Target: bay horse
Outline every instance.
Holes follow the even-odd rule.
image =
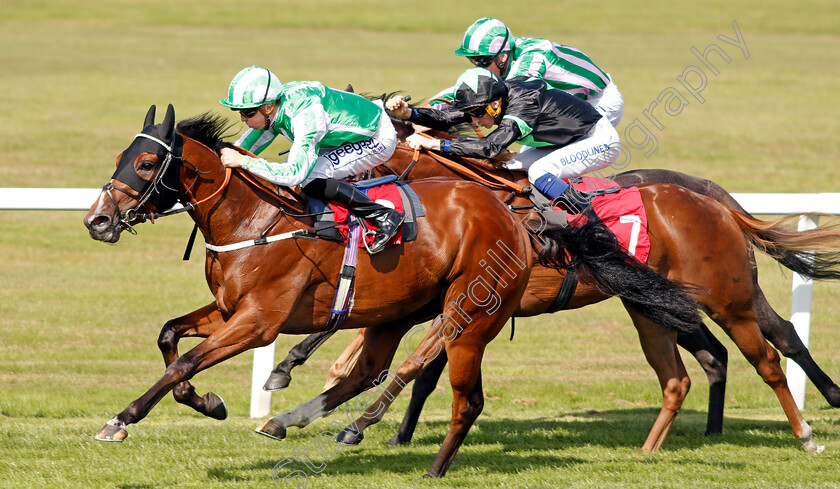
[[[715,201],[671,184],[649,184],[639,186],[648,216],[651,241],[650,266],[668,278],[698,285],[694,295],[707,314],[724,329],[778,397],[795,435],[806,451],[822,451],[822,447],[813,442],[810,429],[793,402],[776,351],[763,339],[760,323],[767,321],[773,330],[782,329],[784,334],[801,344],[791,325],[772,310],[758,286],[752,246],[756,245],[800,273],[819,278],[840,278],[837,254],[819,255],[812,262],[807,259],[806,250],[836,250],[840,244],[840,233],[832,227],[805,232],[786,232],[784,224],[799,215],[793,215],[771,222],[763,222],[742,213],[728,209]],[[663,392],[663,407],[641,451],[652,452],[658,450],[691,384],[674,348],[670,357],[657,354],[647,341],[645,329],[650,326],[649,321],[628,310],[639,333],[647,360],[657,372]],[[445,363],[445,351],[431,362],[418,362],[410,357],[397,372],[400,384],[393,383],[374,405],[379,410],[365,413],[338,437],[344,444],[355,444],[361,441],[363,428],[380,420],[384,409],[407,382],[413,379],[424,369],[433,369],[434,375],[415,399],[415,392],[402,426],[390,443],[401,443],[409,440],[426,395],[432,390]],[[522,303],[513,316],[530,316],[544,313],[562,284],[553,271],[534,269]],[[405,146],[401,146],[387,165],[394,171],[401,174],[413,161],[412,178],[422,178],[444,175],[463,178],[460,174],[443,166],[429,153],[414,154]],[[571,309],[603,300],[605,296],[591,293],[586,287],[579,287],[565,309]],[[509,190],[498,190],[496,194],[505,199],[512,197]],[[513,206],[528,204],[519,197],[508,202]],[[516,180],[523,186],[527,185],[527,177],[521,173]],[[438,347],[433,341],[422,347],[431,350]],[[720,415],[722,420],[722,391],[720,391]],[[362,343],[357,340],[347,350],[352,349]],[[823,374],[832,389],[837,387]]]
[[[300,195],[285,188],[269,186],[241,171],[225,169],[219,158],[220,148],[231,146],[219,139],[231,124],[220,117],[207,114],[179,122],[176,132],[174,108],[170,105],[161,124],[155,124],[155,105],[149,109],[141,131],[117,158],[117,169],[83,221],[93,239],[117,243],[124,228],[133,231],[133,225],[181,211],[165,211],[180,201],[207,242],[205,274],[214,301],[197,310],[164,323],[158,341],[166,366],[163,376],[144,394],[105,424],[95,438],[104,441],[122,441],[128,436],[127,426],[144,418],[170,389],[176,400],[218,420],[228,416],[223,400],[213,393],[199,397],[189,380],[197,373],[246,350],[271,343],[280,334],[308,334],[325,330],[345,247],[329,241],[301,239],[314,226]],[[453,411],[450,428],[427,475],[443,476],[482,407],[481,361],[486,344],[493,339],[518,306],[536,259],[559,270],[580,268],[603,293],[619,295],[637,311],[675,329],[689,329],[700,319],[696,304],[683,289],[626,255],[604,225],[594,220],[579,228],[548,228],[541,237],[550,244],[537,253],[525,228],[488,189],[476,183],[438,178],[411,183],[424,206],[426,217],[418,220],[418,239],[389,248],[372,257],[362,253],[357,263],[353,312],[341,325],[341,329],[365,327],[364,345],[350,376],[311,401],[265,421],[256,431],[274,438],[285,438],[287,426],[304,426],[368,388],[390,364],[400,340],[413,324],[431,317],[462,319],[440,323],[452,373]],[[178,339],[188,336],[205,339],[181,356],[177,351]],[[497,265],[488,265],[484,255],[507,256]],[[506,267],[503,277],[497,267]]]

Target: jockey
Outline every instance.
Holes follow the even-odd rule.
[[[525,78],[538,78],[544,80],[549,87],[559,89],[585,100],[608,118],[613,126],[617,126],[622,117],[624,104],[621,94],[609,75],[596,66],[589,57],[579,50],[544,39],[514,37],[510,30],[499,20],[486,17],[478,20],[466,30],[461,47],[455,51],[456,55],[467,57],[475,66],[485,68],[506,80]],[[440,104],[454,99],[455,86],[438,93],[432,99],[432,104]]]
[[[397,138],[395,130],[381,103],[370,101],[356,94],[331,89],[316,81],[290,82],[283,84],[270,70],[253,65],[240,71],[230,83],[227,98],[220,100],[221,104],[239,112],[241,119],[249,128],[235,144],[258,155],[280,134],[293,142],[288,158],[281,163],[248,157],[231,148],[222,148],[221,159],[225,167],[239,167],[275,184],[289,187],[299,185],[307,195],[344,204],[351,213],[376,225],[375,237],[369,251],[376,254],[395,235],[404,218],[399,212],[372,201],[363,193],[343,179],[366,171],[387,161],[395,150]]]
[[[516,141],[526,146],[516,157],[506,164],[509,169],[526,169],[532,185],[552,201],[559,198],[572,204],[576,202],[574,192],[564,180],[609,166],[617,159],[620,151],[620,140],[617,132],[608,119],[587,102],[563,91],[550,89],[544,81],[535,79],[525,80],[521,79],[504,81],[485,68],[472,68],[457,79],[454,99],[449,110],[439,110],[428,108],[411,109],[400,95],[392,98],[385,104],[396,116],[433,129],[446,130],[457,124],[469,122],[489,128],[498,127],[484,138],[460,137],[450,140],[431,138],[421,134],[413,134],[406,140],[413,149],[423,148],[466,157],[492,158],[498,155]]]

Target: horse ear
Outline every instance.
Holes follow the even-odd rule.
[[[354,89],[352,85],[353,84],[348,84],[345,90],[345,92],[354,93]]]
[[[156,110],[156,106],[155,105],[151,105],[145,119],[143,127],[144,128],[154,124],[155,114]]]
[[[163,130],[166,138],[168,142],[171,142],[174,136],[175,117],[174,112],[174,108],[172,104],[169,104],[167,108],[166,114],[163,120],[162,125]]]

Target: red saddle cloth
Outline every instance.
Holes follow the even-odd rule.
[[[405,211],[400,193],[396,184],[391,183],[366,189],[359,189],[375,202],[394,209],[403,214]],[[341,204],[332,202],[328,202],[329,207],[334,213],[335,222],[339,223],[347,221],[349,213],[347,208]],[[400,244],[402,241],[402,225],[396,234],[385,246]],[[349,231],[349,224],[340,224],[336,226],[342,236],[345,244]],[[359,247],[363,247],[365,238],[363,233],[360,232]],[[376,226],[370,222],[364,221],[370,230],[376,230]],[[373,240],[373,234],[367,237],[367,244],[370,245]]]
[[[622,248],[641,262],[646,264],[650,251],[650,240],[647,232],[648,224],[646,213],[641,198],[639,190],[635,187],[630,187],[617,192],[593,197],[591,203],[595,212],[616,236]],[[605,178],[583,176],[579,182],[570,182],[574,189],[583,192],[607,188],[620,187],[613,180]],[[587,221],[578,221],[582,216],[568,214],[567,219],[573,227],[577,222],[583,223]]]

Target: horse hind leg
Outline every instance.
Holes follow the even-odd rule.
[[[224,322],[215,302],[204,307],[184,316],[168,321],[163,327],[158,339],[158,346],[163,356],[167,367],[179,357],[177,346],[181,337],[198,337],[205,338],[218,329]],[[176,401],[193,408],[200,413],[215,419],[222,420],[226,419],[228,412],[224,400],[216,394],[209,392],[203,396],[198,396],[194,388],[189,381],[183,381],[175,386],[172,391]]]
[[[639,335],[641,345],[647,361],[656,372],[663,394],[663,402],[662,407],[647,438],[639,451],[649,453],[658,451],[665,439],[675,419],[690,388],[690,380],[678,352],[676,344],[676,333],[660,326],[645,318],[631,308],[627,308]]]
[[[512,285],[499,281],[492,285],[498,300],[493,309],[487,310],[488,301],[478,300],[464,277],[476,277],[482,270],[477,273],[471,270],[451,284],[445,295],[443,316],[449,320],[441,321],[438,337],[444,345],[449,364],[449,378],[453,394],[451,423],[440,449],[425,477],[442,477],[446,473],[469,430],[483,409],[484,402],[481,381],[481,362],[487,344],[495,338],[516,309],[527,284],[529,273],[527,269],[521,274],[516,276],[516,280]]]
[[[811,356],[809,351],[796,332],[792,323],[780,317],[770,305],[760,288],[755,283],[755,290],[754,309],[763,335],[786,357],[793,360],[801,367],[808,377],[832,407],[840,407],[840,388],[832,380],[817,364]]]
[[[705,436],[718,435],[722,433],[728,358],[728,353],[726,349],[708,329],[702,322],[698,326],[698,330],[692,333],[677,333],[677,344],[692,354],[701,366],[706,374],[709,384],[709,400]]]
[[[414,323],[410,320],[402,320],[397,322],[389,323],[375,327],[365,328],[363,345],[358,361],[349,375],[335,386],[312,399],[290,410],[268,419],[257,428],[256,432],[275,439],[285,439],[288,426],[304,427],[316,419],[332,412],[343,403],[371,387],[374,381],[380,378],[380,374],[387,371],[402,336]]]
[[[350,372],[357,362],[360,355],[364,338],[364,329],[360,329],[358,333],[351,342],[345,349],[339,357],[331,366],[329,371],[328,378],[322,390],[325,391],[333,387],[348,376]]]
[[[372,403],[354,422],[344,428],[336,438],[336,442],[346,445],[358,445],[364,437],[363,432],[368,426],[378,423],[397,396],[405,387],[411,381],[431,370],[436,372],[430,386],[426,384],[430,392],[434,389],[441,372],[446,364],[446,356],[442,342],[439,337],[437,329],[431,328],[420,344],[413,348],[409,356],[397,370],[395,378],[385,389],[377,400]],[[405,419],[409,419],[409,414],[416,414],[413,421],[409,420],[410,425],[409,440],[414,429],[419,412],[428,394],[418,394],[419,407],[415,404],[415,410],[411,412],[411,405]],[[393,442],[397,436],[387,443],[393,445],[406,442]],[[413,335],[409,333],[407,342]],[[416,382],[414,392],[418,390]],[[418,325],[415,329],[424,327]],[[403,424],[408,423],[404,419]]]
[[[787,384],[786,378],[781,367],[779,354],[764,338],[752,312],[725,318],[712,316],[714,320],[723,327],[758,373],[766,384],[771,387],[776,395],[791,426],[794,435],[800,442],[805,451],[818,453],[824,451],[824,446],[818,444],[813,440],[811,428],[804,419],[795,402]]]
[[[420,375],[415,381],[412,390],[410,401],[403,419],[396,433],[388,442],[389,445],[395,445],[406,444],[410,442],[412,438],[418,422],[420,414],[427,399],[436,387],[447,363],[447,358],[445,352],[441,352],[441,354],[430,363],[426,367]]]

